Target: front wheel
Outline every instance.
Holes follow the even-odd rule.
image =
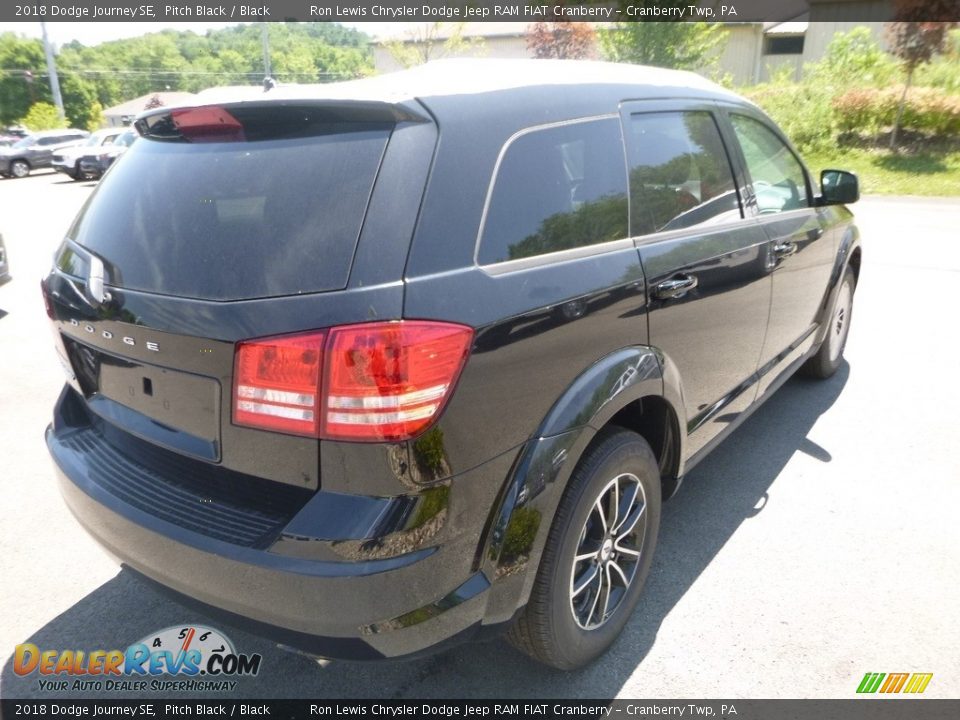
[[[639,600],[651,564],[659,527],[661,499],[660,475],[657,462],[647,442],[637,434],[617,427],[605,430],[578,465],[562,499],[549,534],[529,602],[507,637],[511,643],[541,662],[563,670],[579,668],[603,654],[619,636]]]
[[[23,160],[16,160],[10,164],[10,171],[13,176],[17,178],[23,178],[29,175],[31,169],[29,164]]]
[[[852,269],[847,267],[828,319],[827,334],[817,352],[802,367],[803,374],[811,378],[824,379],[831,377],[841,365],[852,318],[853,302],[856,280]]]

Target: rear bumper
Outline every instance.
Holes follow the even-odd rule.
[[[201,606],[204,612],[235,626],[244,626],[256,633],[321,656],[354,659],[390,658],[423,654],[500,628],[483,626],[491,583],[473,564],[487,512],[475,508],[476,528],[455,534],[436,532],[436,543],[428,539],[410,552],[372,559],[332,560],[315,546],[336,546],[345,557],[358,557],[356,540],[321,540],[287,533],[292,527],[302,531],[304,514],[317,517],[317,503],[337,503],[344,497],[319,491],[268,547],[243,546],[195,532],[130,504],[110,490],[114,478],[104,479],[112,471],[105,463],[78,451],[77,434],[86,430],[57,423],[47,429],[46,437],[64,500],[82,525],[119,563],[168,589],[184,604]],[[494,460],[459,477],[464,483],[492,482],[493,477],[480,477],[502,466]],[[130,479],[133,465],[123,465],[122,471]]]

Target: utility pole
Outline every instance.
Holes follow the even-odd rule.
[[[261,22],[262,36],[263,57],[264,71],[264,83],[272,76],[270,57],[269,37],[268,32],[268,26],[266,22]]]
[[[57,72],[52,48],[49,41],[45,22],[41,22],[43,41],[52,94],[59,115],[61,120],[65,119],[65,112]]]

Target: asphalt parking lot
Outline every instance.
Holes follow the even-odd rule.
[[[688,477],[680,495],[665,506],[658,552],[642,604],[613,650],[592,667],[572,674],[542,669],[502,642],[461,647],[426,660],[372,664],[316,662],[219,623],[240,651],[264,655],[260,675],[240,681],[235,697],[319,697],[436,698],[442,697],[851,698],[865,672],[933,672],[925,697],[960,698],[960,521],[960,443],[958,357],[960,350],[960,199],[884,198],[866,198],[854,208],[864,237],[864,263],[845,366],[825,383],[793,379]],[[121,649],[154,631],[180,623],[204,623],[206,619],[169,601],[118,568],[83,532],[58,497],[42,436],[64,376],[53,353],[38,286],[53,252],[94,184],[40,171],[25,180],[0,180],[0,231],[6,239],[14,280],[0,289],[0,612],[0,693],[4,698],[51,696],[40,691],[35,675],[23,679],[14,674],[12,656],[16,643],[31,642],[45,649]]]

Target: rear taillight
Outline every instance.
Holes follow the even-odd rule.
[[[323,348],[325,333],[320,332],[270,338],[239,344],[235,356],[233,421],[238,424],[303,435],[317,435],[320,421],[319,395]]]
[[[365,441],[404,440],[418,435],[438,417],[458,378],[469,351],[473,333],[469,327],[442,322],[398,321],[335,327],[327,331],[262,339],[238,344],[236,352],[233,419],[236,424],[289,433],[333,439]]]

